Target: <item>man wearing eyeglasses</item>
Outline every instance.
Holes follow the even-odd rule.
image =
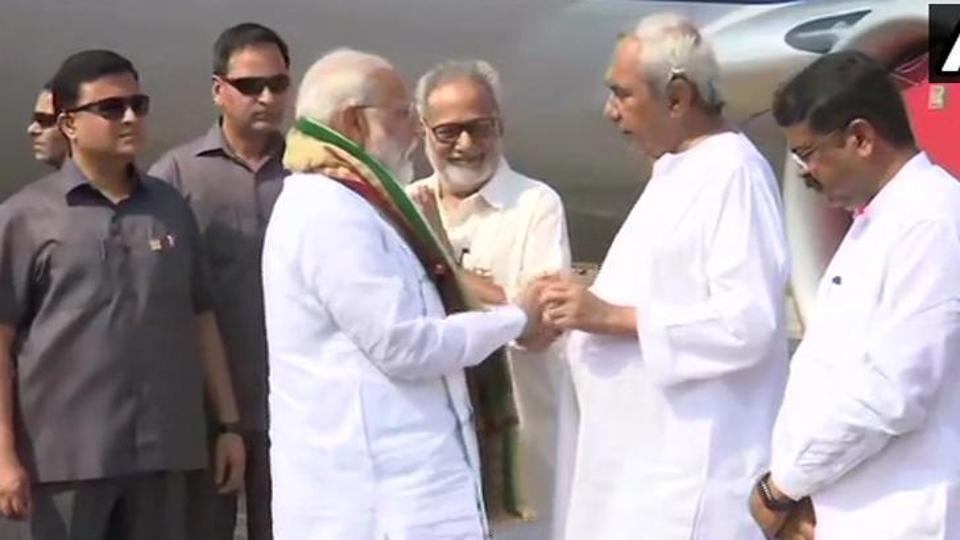
[[[54,113],[52,95],[50,83],[46,83],[38,95],[31,121],[28,125],[27,132],[31,140],[35,159],[40,162],[56,169],[60,168],[67,156],[68,143],[57,126],[57,117]]]
[[[240,425],[228,427],[241,433],[249,450],[245,493],[248,539],[255,540],[270,539],[270,485],[266,412],[267,350],[263,317],[260,256],[265,229],[286,172],[281,161],[285,145],[279,130],[287,103],[287,90],[290,84],[288,47],[273,30],[258,24],[244,23],[224,30],[214,45],[212,96],[220,116],[207,133],[167,153],[150,169],[152,174],[173,184],[187,197],[196,216],[212,272],[214,308],[222,330],[241,409]],[[192,479],[191,491],[196,500],[191,509],[197,540],[232,539],[236,520],[237,496],[218,492],[209,472]]]
[[[480,277],[474,281],[486,304],[503,304],[520,294],[528,283],[543,273],[567,272],[570,267],[570,253],[563,206],[559,196],[550,186],[514,171],[504,157],[499,78],[495,69],[485,61],[450,62],[438,65],[420,78],[416,91],[416,102],[425,136],[425,150],[435,173],[413,184],[410,191],[433,199],[446,235],[463,268]],[[574,406],[569,374],[557,348],[541,352],[509,346],[507,354],[519,418],[519,503],[529,523],[510,522],[495,513],[490,516],[498,538],[553,538],[554,498],[557,486],[558,456],[571,449],[572,444],[560,444],[562,435],[575,430]]]
[[[773,112],[806,179],[831,205],[848,209],[855,218],[823,276],[805,335],[791,362],[791,373],[773,434],[771,472],[761,478],[750,500],[755,517],[764,530],[781,538],[950,540],[960,538],[960,464],[958,460],[960,413],[960,191],[958,181],[918,149],[903,101],[885,66],[856,51],[824,55],[787,82],[774,95]]]
[[[770,434],[785,382],[787,367],[784,303],[788,273],[788,258],[777,182],[768,163],[747,137],[728,128],[723,118],[718,65],[710,45],[690,21],[674,15],[659,14],[644,19],[618,42],[606,79],[611,93],[604,111],[640,153],[654,160],[651,178],[612,243],[593,286],[588,289],[570,280],[554,279],[541,294],[545,319],[570,332],[567,349],[580,409],[579,439],[567,527],[567,539],[745,540],[762,538],[743,501],[767,465]]]
[[[143,145],[149,98],[141,93],[136,70],[128,60],[111,51],[89,49],[66,58],[52,81],[52,94],[60,128],[69,142],[71,156],[59,171],[27,186],[0,205],[0,517],[0,537],[51,540],[78,538],[168,539],[186,537],[186,472],[207,466],[203,414],[204,382],[218,422],[232,424],[239,416],[210,300],[195,220],[182,196],[165,183],[138,172],[133,161]],[[222,490],[235,491],[242,485],[244,460],[243,440],[231,433],[220,436],[213,462]]]

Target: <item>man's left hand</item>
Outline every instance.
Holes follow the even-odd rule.
[[[429,186],[419,186],[410,196],[413,201],[418,205],[422,213],[428,224],[437,236],[443,248],[452,254],[452,248],[444,226],[442,220],[438,202],[434,191]]]
[[[781,511],[770,510],[765,504],[758,484],[752,490],[750,500],[750,510],[751,514],[764,533],[767,538],[781,540],[813,540],[814,525],[816,521],[811,499],[806,497],[793,503],[791,508]],[[791,501],[790,497],[781,491],[772,479],[768,477],[766,483],[771,495],[775,501]]]
[[[755,487],[751,492],[750,501],[750,511],[753,518],[760,527],[763,532],[765,537],[769,539],[776,539],[778,533],[783,529],[790,512],[776,512],[769,509],[765,506],[758,491]]]
[[[548,324],[564,330],[578,330],[599,334],[619,334],[636,332],[635,309],[609,304],[596,296],[583,284],[568,278],[553,275],[540,278],[544,284],[540,298],[542,306],[544,322]]]
[[[565,330],[570,330],[574,329],[588,331],[589,328],[597,326],[601,319],[604,306],[602,302],[584,286],[569,279],[554,275],[542,278],[543,287],[540,297],[544,321],[549,324]]]
[[[815,513],[811,499],[808,497],[799,501],[796,507],[790,514],[778,536],[778,540],[814,540],[816,520]]]
[[[221,433],[216,440],[214,478],[220,494],[234,493],[243,488],[246,460],[244,442],[241,436],[235,433]]]

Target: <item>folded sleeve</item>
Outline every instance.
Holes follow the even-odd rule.
[[[31,292],[37,248],[34,236],[29,225],[29,212],[25,212],[19,199],[13,198],[0,205],[0,323],[16,329],[23,325],[31,304]]]
[[[638,334],[645,362],[654,381],[662,385],[671,385],[693,380],[714,378],[751,367],[764,359],[773,339],[783,338],[783,306],[788,276],[786,246],[776,189],[762,171],[746,166],[737,169],[726,184],[715,219],[705,264],[707,297],[700,302],[675,304],[668,298],[655,299],[637,306]]]

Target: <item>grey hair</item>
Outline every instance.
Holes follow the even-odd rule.
[[[469,78],[484,87],[492,97],[496,107],[499,111],[501,94],[500,77],[496,69],[489,63],[483,60],[475,60],[461,61],[446,61],[432,68],[418,80],[415,91],[415,96],[417,111],[423,117],[427,107],[427,101],[431,93],[444,83],[465,78]]]
[[[377,72],[383,70],[393,70],[393,66],[387,60],[380,56],[347,48],[338,48],[322,56],[307,70],[299,86],[295,109],[297,117],[306,116],[323,123],[330,124],[338,114],[348,107],[372,103],[377,99],[378,88],[372,77]]]
[[[625,36],[638,40],[641,44],[639,63],[642,72],[655,92],[662,93],[671,79],[677,76],[681,76],[695,86],[703,103],[711,110],[720,111],[724,104],[720,83],[719,66],[712,47],[703,37],[695,25],[689,20],[679,15],[668,13],[649,15],[639,21],[632,32]]]

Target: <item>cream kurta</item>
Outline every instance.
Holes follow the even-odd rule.
[[[267,229],[263,258],[266,323],[269,347],[270,387],[269,395],[274,535],[279,540],[401,540],[480,539],[485,532],[479,492],[477,450],[463,368],[480,362],[505,343],[519,337],[527,318],[515,305],[488,311],[445,316],[438,293],[413,252],[368,203],[345,187],[318,174],[296,174],[287,178]]]
[[[908,162],[857,217],[823,276],[810,326],[792,362],[788,386],[774,432],[772,473],[775,483],[791,496],[812,496],[818,520],[816,534],[817,540],[960,540],[960,286],[960,184],[921,153]]]
[[[768,163],[743,135],[726,133],[709,137],[682,154],[666,154],[655,162],[652,178],[614,240],[591,291],[610,303],[637,307],[639,339],[572,333],[567,345],[582,417],[567,532],[567,540],[740,540],[763,537],[749,515],[746,503],[752,482],[767,466],[771,427],[783,390],[787,367],[784,304],[788,265],[778,188]]]
[[[488,274],[512,297],[520,293],[528,281],[542,273],[568,270],[570,266],[570,251],[562,202],[554,190],[545,184],[513,171],[503,160],[494,177],[478,192],[464,200],[456,213],[441,212],[444,227],[454,249],[466,269]],[[535,353],[510,347],[507,352],[520,419],[520,456],[523,492],[538,518],[533,523],[495,528],[497,538],[543,540],[559,537],[563,523],[553,524],[564,513],[576,426],[576,414],[568,368],[562,356],[562,347],[559,343],[545,352]],[[426,184],[438,193],[438,179],[435,175],[412,184],[411,190]]]

